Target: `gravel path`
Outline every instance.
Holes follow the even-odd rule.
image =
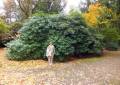
[[[105,57],[101,58],[85,59],[79,59],[74,61],[62,63],[56,63],[52,66],[49,66],[47,65],[43,67],[32,68],[26,69],[13,69],[9,68],[5,69],[1,69],[0,78],[0,85],[120,85],[120,52],[116,54],[114,51],[113,57]]]

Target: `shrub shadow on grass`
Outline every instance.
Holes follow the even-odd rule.
[[[68,62],[75,61],[81,59],[81,60],[88,59],[97,59],[98,57],[98,59],[102,57],[103,57],[104,54],[103,53],[101,54],[85,54],[73,55],[69,55],[68,59],[62,62]]]
[[[62,60],[60,60],[56,57],[54,57],[54,60],[56,63],[59,62],[57,63],[62,62],[68,62],[81,59],[88,59],[92,58],[90,59],[94,58],[98,58],[103,57],[104,54],[99,54],[101,55],[97,54],[80,54],[78,55],[70,55],[66,56],[66,58]],[[41,60],[48,61],[47,57],[43,57],[45,58],[37,58],[35,59],[31,58],[27,58],[23,60],[24,59],[18,60],[15,61],[23,61],[36,60]],[[14,60],[9,59],[9,60],[14,61]]]
[[[66,58],[60,61],[61,60],[56,57],[54,57],[54,62],[57,63],[65,63],[78,60],[91,59],[92,60],[93,59],[97,59],[98,57],[98,59],[102,57],[103,57],[104,53],[103,51],[101,54],[93,54],[87,53],[74,55],[69,55],[65,57]],[[41,60],[48,61],[47,57],[44,56],[43,58],[35,58],[35,59],[28,57],[30,58],[16,60],[9,59],[9,60],[14,61],[23,61],[36,60]]]
[[[89,61],[90,59],[90,62],[93,58],[93,61],[102,57],[104,56],[102,56],[103,54],[102,55],[92,54],[80,54],[78,55],[72,55],[66,56],[66,58],[65,59],[60,61],[60,60],[55,57],[54,58],[54,63],[65,63],[74,61],[79,60],[88,60]],[[9,60],[14,61],[19,61],[17,62],[22,61],[36,60],[41,60],[48,61],[47,57],[44,58],[40,59],[42,58],[30,59],[31,58],[26,59],[22,60],[24,59],[20,60],[13,60],[9,59]]]

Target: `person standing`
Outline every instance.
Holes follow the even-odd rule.
[[[48,48],[47,46],[46,55],[48,59],[48,64],[51,65],[53,64],[53,61],[55,53],[55,48],[53,44],[51,43],[53,42],[50,42]]]

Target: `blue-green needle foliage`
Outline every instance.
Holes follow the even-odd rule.
[[[83,18],[79,15],[64,16],[58,15],[51,15],[49,16],[42,16],[32,17],[29,21],[25,23],[19,32],[20,32],[20,37],[17,39],[7,44],[7,56],[9,59],[16,60],[35,59],[41,59],[45,58],[45,52],[49,42],[52,42],[54,45],[56,49],[55,58],[56,58],[61,61],[67,58],[67,56],[73,54],[71,55],[78,53],[76,54],[83,53],[100,53],[102,49],[101,40],[101,38],[97,37],[95,33],[91,33],[84,22]]]

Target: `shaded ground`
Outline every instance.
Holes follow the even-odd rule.
[[[10,61],[5,58],[5,51],[4,49],[0,49],[0,85],[120,85],[120,51],[115,51],[117,52],[111,51],[113,52],[107,51],[106,51],[103,57],[89,58],[84,59],[80,59],[68,62],[62,63],[55,63],[52,67],[48,66],[46,61],[38,60],[20,61]]]

